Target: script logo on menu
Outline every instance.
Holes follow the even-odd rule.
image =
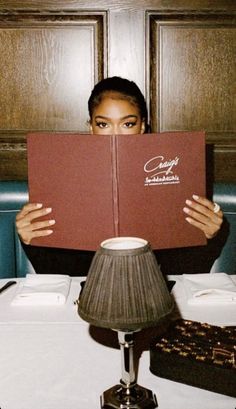
[[[180,183],[180,178],[176,171],[180,160],[177,156],[173,159],[166,159],[163,155],[159,155],[152,158],[146,162],[144,166],[144,170],[148,175],[143,182],[145,186],[153,185],[172,184],[176,184]]]

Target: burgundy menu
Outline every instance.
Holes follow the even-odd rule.
[[[153,249],[158,249],[202,245],[206,243],[204,234],[186,222],[183,210],[186,199],[191,199],[193,194],[205,195],[205,132],[169,132],[165,133],[138,135],[105,135],[101,136],[83,134],[61,133],[32,133],[27,136],[28,160],[28,175],[30,202],[40,202],[46,207],[52,207],[53,211],[48,218],[53,218],[57,221],[53,228],[53,234],[47,237],[34,239],[31,244],[52,247],[91,250],[96,250],[103,240],[117,236],[134,236],[143,238],[149,241]]]

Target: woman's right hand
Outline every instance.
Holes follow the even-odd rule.
[[[37,219],[50,213],[51,213],[52,209],[50,208],[43,208],[42,204],[27,203],[29,204],[24,205],[20,212],[16,215],[16,225],[17,231],[22,241],[26,244],[30,244],[32,239],[38,237],[47,236],[53,233],[53,230],[47,228],[55,224],[55,220],[52,219],[40,221],[35,220]]]

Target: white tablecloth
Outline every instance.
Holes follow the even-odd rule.
[[[76,307],[73,303],[80,291],[80,278],[73,278],[71,289],[67,302],[64,306],[38,307],[12,307],[10,303],[14,295],[15,290],[14,286],[0,295],[0,409],[100,409],[100,404],[99,398],[103,391],[118,383],[121,375],[120,360],[120,351],[118,347],[116,332],[91,327],[78,316]],[[236,399],[160,378],[152,374],[149,370],[149,353],[145,346],[145,332],[140,332],[137,337],[137,341],[145,349],[141,354],[139,362],[138,383],[150,389],[157,395],[158,409],[236,409]],[[236,325],[236,307],[188,307],[181,285],[181,276],[173,276],[169,278],[177,281],[173,291],[179,310],[184,318],[217,324]],[[8,280],[0,280],[0,288],[4,283]]]

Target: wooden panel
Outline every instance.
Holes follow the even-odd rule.
[[[0,141],[0,180],[27,180],[27,154],[25,140],[22,136],[22,138],[5,138],[7,139],[1,138]]]
[[[235,58],[236,34],[236,24],[233,16],[224,14],[220,15],[208,14],[199,15],[195,14],[163,15],[153,13],[149,15],[150,31],[150,82],[151,90],[150,94],[151,120],[152,129],[160,131],[191,130],[206,130],[208,143],[214,140],[215,149],[214,158],[215,179],[231,180],[236,178],[236,167],[233,172],[228,168],[223,167],[223,163],[229,158],[235,162],[235,155],[236,139],[236,102],[233,90],[236,81]],[[218,149],[218,144],[222,144],[224,140],[224,149]]]
[[[136,82],[144,94],[146,93],[145,84],[145,70],[144,66],[145,56],[145,16],[142,10],[135,10],[133,7],[132,11],[128,10],[124,13],[124,11],[118,11],[110,12],[109,21],[109,51],[108,49],[109,57],[108,76],[119,75]]]
[[[98,10],[103,8],[111,10],[130,10],[140,8],[138,9],[157,10],[184,10],[185,12],[189,10],[199,10],[212,11],[212,9],[217,10],[230,10],[235,11],[235,0],[215,0],[211,1],[207,0],[119,0],[115,1],[99,0],[94,1],[88,0],[24,0],[23,2],[19,0],[0,0],[0,7],[7,11],[9,9],[14,10],[31,9],[36,10],[40,9],[45,10],[59,10],[74,11],[77,9],[94,9]]]
[[[236,119],[233,114],[236,110],[235,99],[232,92],[232,85],[236,79],[236,74],[234,60],[235,56],[233,52],[236,42],[235,29],[208,27],[197,28],[193,26],[189,28],[162,28],[161,33],[161,40],[160,91],[161,95],[160,116],[160,130],[181,129],[206,129],[210,131],[229,131],[235,128]]]
[[[209,141],[209,145],[212,145],[214,148],[213,167],[214,175],[214,179],[218,181],[225,182],[236,182],[236,140],[235,135],[230,136],[228,133],[225,138],[217,136],[212,138],[211,134],[208,139]]]
[[[203,129],[214,132],[219,131],[231,131],[236,128],[235,107],[235,100],[232,90],[232,86],[235,82],[236,78],[235,64],[236,26],[219,21],[208,21],[206,16],[202,21],[194,19],[186,22],[181,15],[178,20],[161,21],[158,17],[152,18],[152,51],[155,55],[151,60],[151,76],[157,78],[155,82],[157,93],[155,97],[157,110],[153,120],[160,131],[190,129],[188,130]],[[152,64],[152,60],[157,62]]]
[[[26,177],[26,148],[23,149],[24,141],[24,135],[31,130],[78,131],[85,132],[89,130],[87,101],[94,84],[104,76],[104,64],[106,57],[104,34],[104,28],[106,24],[106,12],[98,14],[62,15],[24,15],[0,16],[0,70],[1,74],[0,81],[0,177],[4,179],[14,178],[17,173],[19,179]],[[19,133],[21,138],[19,144]]]
[[[98,71],[96,35],[99,19],[75,19],[61,18],[52,22],[48,19],[20,21],[13,23],[8,27],[0,26],[0,70],[2,74],[0,80],[0,126],[2,131],[7,130],[49,129],[58,130],[87,130],[87,100],[91,90],[98,77]],[[86,101],[83,105],[77,101]]]

